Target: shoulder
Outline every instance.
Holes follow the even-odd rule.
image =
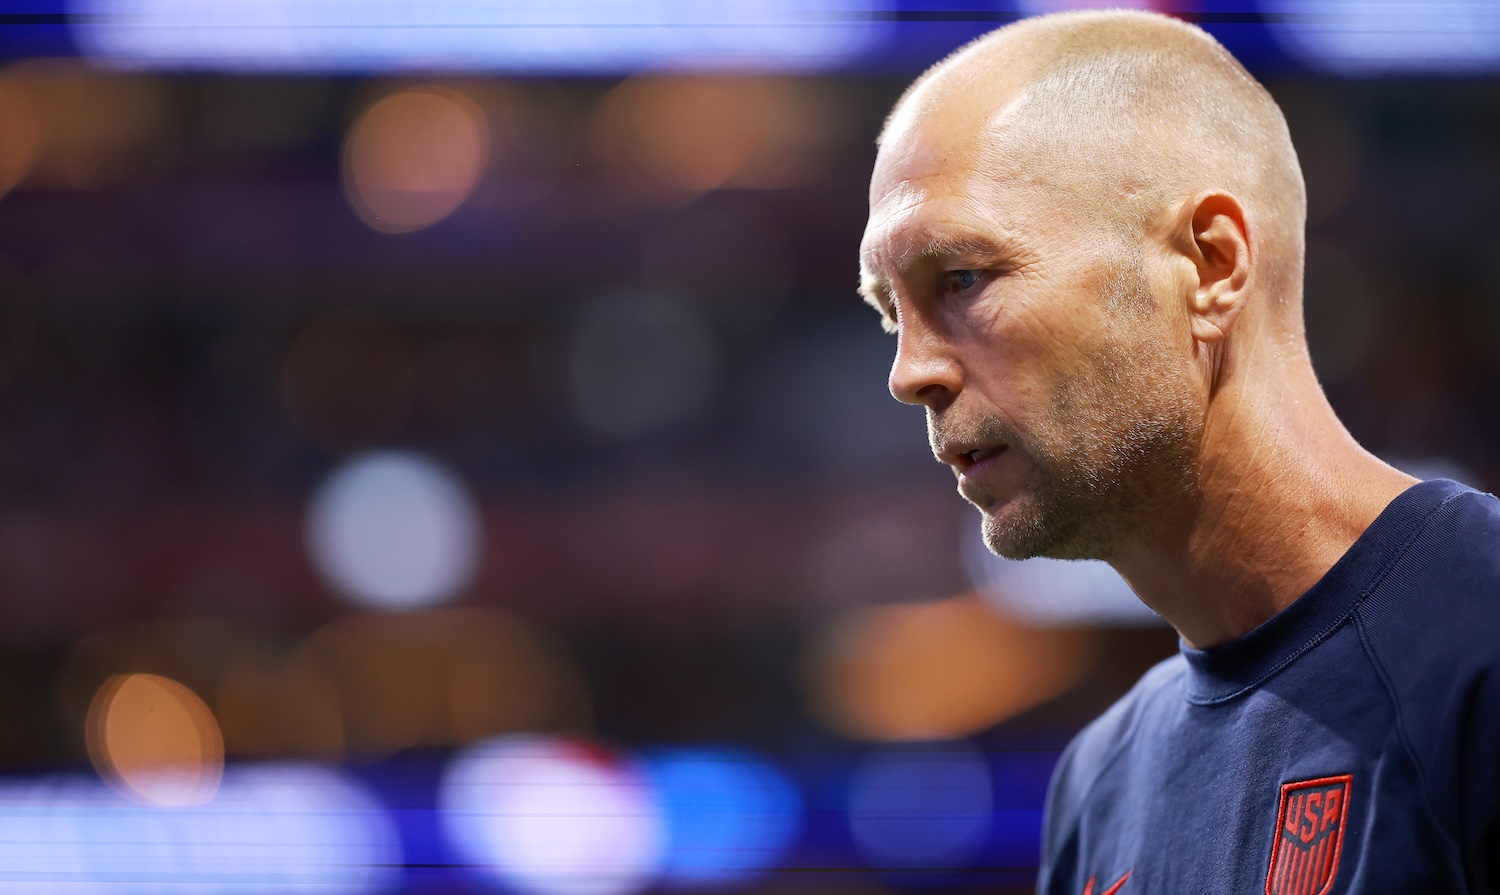
[[[1500,764],[1492,761],[1500,746],[1500,499],[1451,483],[1444,483],[1447,492],[1440,503],[1409,533],[1408,545],[1398,561],[1358,607],[1355,616],[1367,654],[1376,667],[1395,707],[1400,736],[1428,785],[1433,811],[1452,829],[1490,829],[1500,815]]]
[[[1458,483],[1444,480],[1423,482],[1413,488],[1428,490],[1435,504],[1424,520],[1420,530],[1414,533],[1414,547],[1426,541],[1433,545],[1446,544],[1456,547],[1486,545],[1493,548],[1500,545],[1500,499],[1489,493],[1481,492]],[[1489,566],[1492,573],[1497,567],[1492,561]],[[1496,556],[1490,551],[1489,559],[1494,560]]]
[[[1142,676],[1130,691],[1078,734],[1064,751],[1053,777],[1048,796],[1045,838],[1055,840],[1060,832],[1071,827],[1079,806],[1085,801],[1095,782],[1107,771],[1138,735],[1143,719],[1163,695],[1179,693],[1187,665],[1179,653],[1159,663]],[[1050,848],[1050,843],[1044,843],[1044,851]]]
[[[1359,604],[1355,616],[1365,648],[1411,727],[1439,736],[1441,718],[1450,717],[1456,702],[1468,703],[1494,692],[1492,681],[1500,677],[1500,523],[1500,499],[1450,482],[1429,482],[1416,487],[1431,488],[1440,499],[1422,518],[1413,520],[1400,556]],[[1430,737],[1417,734],[1418,743]]]
[[[1418,523],[1415,519],[1401,556],[1360,606],[1360,619],[1371,647],[1394,662],[1393,672],[1405,667],[1428,665],[1448,666],[1452,663],[1494,665],[1500,662],[1500,639],[1494,635],[1500,628],[1500,500],[1452,482],[1423,484],[1441,489],[1442,500]]]

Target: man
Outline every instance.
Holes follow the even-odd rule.
[[[959,492],[982,512],[987,545],[1002,556],[1106,559],[1181,635],[1182,647],[1076,739],[1059,764],[1049,799],[1039,891],[1056,895],[1500,892],[1500,502],[1451,482],[1418,483],[1359,447],[1336,418],[1316,381],[1301,322],[1305,189],[1284,120],[1270,96],[1205,32],[1146,12],[1073,13],[1022,21],[963,48],[916,81],[889,116],[873,175],[860,288],[898,338],[889,389],[902,402],[925,405],[933,453],[957,472]]]

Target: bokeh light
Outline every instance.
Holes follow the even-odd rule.
[[[481,559],[482,525],[478,511],[461,482],[435,460],[414,451],[389,450],[360,454],[344,462],[321,484],[308,509],[305,526],[306,544],[314,565],[334,589],[359,605],[386,610],[405,610],[434,605],[456,596],[472,580]]]
[[[30,90],[14,76],[0,75],[0,197],[10,191],[29,174],[42,150],[44,141],[43,125]]]
[[[1095,560],[1066,561],[1040,557],[1019,561],[996,556],[985,547],[981,534],[979,515],[974,513],[963,537],[962,559],[972,584],[995,606],[1025,622],[1038,625],[1161,625],[1162,619],[1143,604],[1120,575],[1109,564]]]
[[[975,733],[1059,694],[1076,684],[1090,668],[1095,650],[1090,632],[1022,625],[997,613],[974,594],[947,600],[862,609],[837,617],[818,635],[805,663],[804,685],[813,709],[824,723],[847,736],[874,741],[944,740]]]
[[[0,783],[0,868],[4,868],[4,890],[35,895],[154,895],[165,891],[187,895],[255,895],[272,892],[330,895],[366,895],[387,890],[402,857],[394,823],[363,788],[339,772],[308,765],[271,764],[229,769],[216,799],[204,805],[168,809],[144,806],[121,798],[98,782],[72,776]]]
[[[848,62],[888,34],[893,21],[888,0],[752,0],[557,3],[550,0],[508,0],[502,4],[466,0],[425,0],[421,3],[351,3],[347,0],[301,0],[295,3],[236,0],[185,3],[180,0],[72,0],[71,30],[83,52],[110,67],[169,67],[247,72],[287,71],[434,70],[617,74],[660,68],[817,70]]]
[[[1293,56],[1318,69],[1345,75],[1387,72],[1479,72],[1500,69],[1500,7],[1490,0],[1267,0],[1264,4],[1272,36]]]
[[[598,155],[621,175],[638,177],[667,190],[693,195],[724,187],[762,189],[784,188],[807,183],[827,169],[847,126],[847,114],[827,85],[811,82],[743,76],[676,76],[642,75],[624,81],[600,102],[593,124],[593,142]]]
[[[1180,11],[1186,0],[1017,0],[1017,8],[1025,17],[1074,10],[1134,8],[1170,13]]]
[[[581,671],[565,652],[532,627],[493,609],[463,608],[399,614],[366,614],[340,617],[307,637],[286,667],[303,669],[308,678],[326,682],[338,711],[322,721],[338,725],[338,738],[350,754],[370,756],[418,746],[438,747],[461,745],[495,734],[525,731],[583,733],[590,725],[590,702]],[[281,689],[266,695],[289,704],[297,694]]]
[[[0,826],[16,778],[80,793],[5,826],[0,872],[53,868],[25,883],[76,891],[388,891],[857,893],[1025,889],[1034,865],[1052,751],[1177,643],[1110,570],[1094,563],[1005,563],[985,555],[922,436],[922,413],[885,393],[892,344],[849,293],[880,121],[904,82],[961,41],[1026,12],[1120,0],[917,3],[852,0],[351,3],[347,0],[63,0],[67,10],[0,30],[0,480],[8,499],[0,521]],[[1274,43],[1275,13],[1232,22],[1197,0],[1153,0],[1219,33],[1284,107],[1309,187],[1308,334],[1319,377],[1351,433],[1396,466],[1494,488],[1500,480],[1500,432],[1484,404],[1500,383],[1500,265],[1485,262],[1498,93],[1484,77],[1313,78]],[[438,809],[442,771],[519,735],[540,746],[542,777],[497,772],[463,812]],[[341,765],[385,802],[316,803],[311,794],[349,779],[319,772],[281,781],[308,799],[246,794],[237,762],[292,759]],[[961,737],[982,745],[993,806],[956,801],[906,766]],[[1438,41],[1463,3],[1435,0],[1409,42],[1461,55],[1488,35]],[[407,861],[357,830],[303,815],[341,812],[359,822],[399,823]],[[831,62],[802,51],[840,30],[882,37]],[[113,63],[67,41],[98,26],[118,39]],[[1348,30],[1388,23],[1394,0]],[[825,77],[772,69],[837,64]]]
[[[217,694],[224,670],[258,657],[279,652],[276,642],[254,632],[252,625],[203,619],[181,619],[126,626],[100,626],[79,639],[70,649],[56,676],[51,696],[55,713],[82,738],[91,739],[101,732],[96,723],[119,683],[135,676],[138,683],[165,680],[186,688],[189,706],[200,698],[208,705],[224,737],[226,751],[232,752],[219,710]],[[181,709],[198,717],[196,707]],[[179,694],[175,686],[163,684]]]
[[[345,191],[353,208],[365,223],[381,232],[402,233],[426,228],[449,216],[469,198],[484,171],[488,153],[488,127],[481,109],[471,99],[455,91],[430,88],[403,90],[382,98],[356,119],[345,140],[342,171]]]
[[[565,741],[531,736],[495,739],[464,751],[454,758],[443,779],[439,798],[446,831],[466,859],[512,890],[527,895],[626,895],[644,890],[657,875],[663,856],[663,825],[660,811],[647,784],[636,771],[597,749],[587,749]]]
[[[666,830],[666,850],[662,873],[664,883],[689,888],[728,887],[777,865],[800,830],[802,805],[800,793],[779,769],[747,750],[722,748],[675,749],[655,755],[646,760],[646,771],[661,804]]]
[[[289,655],[279,652],[238,656],[227,664],[214,696],[214,706],[229,754],[260,758],[270,757],[335,760],[348,753],[345,733],[347,708],[343,703],[337,682],[330,670],[299,651]]]
[[[981,852],[992,825],[993,796],[991,774],[983,754],[963,742],[919,747],[887,747],[871,752],[861,761],[850,783],[849,822],[856,845],[875,867],[938,869],[964,867]]]
[[[88,716],[87,739],[90,756],[101,777],[120,791],[145,802],[166,806],[196,805],[209,801],[217,793],[223,771],[224,754],[222,737],[212,712],[194,692],[177,681],[153,674],[132,674],[110,678],[96,695]]]
[[[568,350],[568,378],[575,415],[582,424],[598,433],[617,438],[635,437],[692,418],[709,404],[716,392],[720,370],[719,349],[712,330],[689,308],[659,295],[628,293],[603,297],[583,307],[575,321]]]
[[[74,59],[28,59],[0,68],[0,195],[22,183],[33,187],[75,190],[94,189],[158,167],[166,159],[174,128],[162,83],[147,77],[105,76]]]

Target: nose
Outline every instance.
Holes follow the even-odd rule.
[[[898,337],[896,354],[889,375],[888,386],[893,397],[905,404],[923,405],[933,410],[942,410],[956,397],[962,386],[962,371],[949,343],[937,332],[920,324],[910,325],[904,323]]]

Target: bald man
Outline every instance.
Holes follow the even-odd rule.
[[[1114,12],[1040,16],[999,30],[960,50],[922,76],[896,104],[880,141],[861,256],[862,292],[897,338],[889,389],[900,401],[925,406],[933,453],[956,472],[959,492],[981,511],[986,543],[1001,556],[1105,559],[1181,634],[1180,654],[1159,665],[1070,745],[1051,784],[1039,890],[1050,895],[1500,892],[1500,501],[1449,481],[1418,482],[1359,447],[1335,416],[1316,379],[1302,325],[1305,192],[1284,118],[1268,94],[1211,36],[1156,14]]]

